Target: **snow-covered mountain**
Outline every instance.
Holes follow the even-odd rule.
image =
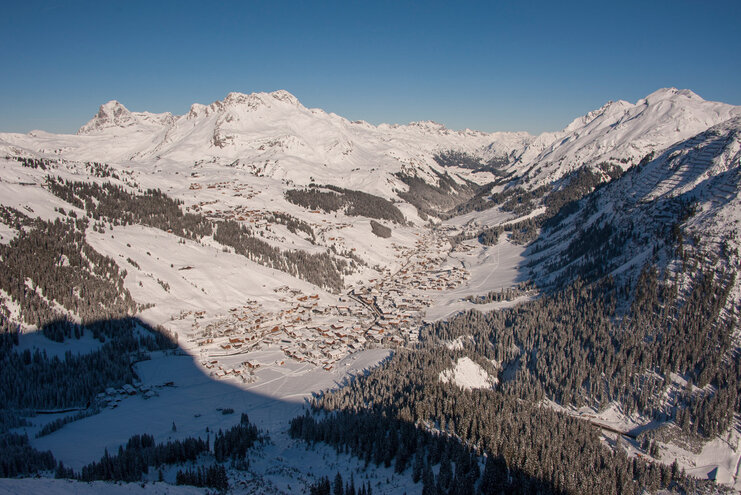
[[[206,163],[243,168],[257,175],[288,181],[295,184],[326,183],[363,189],[386,197],[394,197],[394,189],[405,190],[406,186],[393,174],[418,175],[430,183],[437,182],[433,154],[452,148],[478,155],[486,146],[501,154],[509,154],[533,139],[526,133],[486,133],[468,130],[454,131],[434,122],[417,122],[406,125],[386,125],[374,126],[362,121],[353,122],[334,114],[304,107],[294,96],[284,90],[270,93],[231,93],[224,99],[207,105],[193,104],[187,114],[179,116],[130,111],[119,102],[111,101],[101,106],[97,114],[73,136],[56,135],[35,131],[26,135],[6,134],[0,138],[17,147],[50,156],[80,161],[156,163],[168,167]]]
[[[553,182],[584,165],[592,168],[605,161],[624,169],[636,164],[650,152],[657,152],[732,117],[741,115],[741,107],[706,101],[691,91],[665,87],[632,104],[625,101],[611,102],[575,120],[561,131],[544,133],[536,137],[523,132],[485,133],[471,130],[455,131],[433,122],[417,122],[406,125],[372,125],[362,121],[352,122],[338,115],[304,107],[296,97],[285,91],[247,94],[231,93],[225,98],[207,105],[193,104],[188,114],[177,116],[167,113],[132,112],[119,102],[111,101],[101,106],[97,114],[73,136],[34,131],[28,134],[1,134],[0,138],[18,154],[24,150],[45,156],[81,161],[154,163],[168,167],[209,163],[243,168],[257,175],[270,177],[300,185],[311,182],[332,184],[361,189],[390,198],[408,187],[397,178],[398,173],[420,177],[428,183],[437,184],[440,167],[433,158],[436,153],[453,150],[485,159],[508,156],[509,162],[503,172],[523,179],[522,184],[530,188]],[[485,175],[478,182],[492,179]],[[458,173],[470,176],[461,168]]]
[[[552,182],[584,165],[593,168],[601,162],[608,162],[624,169],[636,164],[649,153],[658,152],[673,144],[686,139],[730,118],[741,115],[741,107],[715,102],[706,101],[692,91],[673,88],[663,88],[632,104],[625,101],[608,102],[602,107],[574,120],[561,131],[541,134],[517,153],[508,171],[515,173],[526,173],[529,183],[534,187]]]
[[[663,267],[681,277],[688,272],[675,257],[679,251],[685,258],[691,253],[706,269],[736,271],[739,265],[738,253],[741,216],[741,198],[738,193],[741,182],[741,117],[735,117],[670,146],[653,159],[633,168],[621,177],[554,218],[532,247],[531,264],[549,280],[578,276],[588,278],[591,269],[595,275],[630,276],[635,278],[647,264]],[[738,299],[741,292],[735,287],[733,300]]]
[[[123,105],[115,100],[113,100],[100,107],[98,114],[86,124],[78,130],[78,135],[82,135],[99,133],[111,128],[117,128],[140,127],[144,130],[148,129],[154,131],[160,127],[170,125],[174,122],[174,118],[170,113],[154,114],[147,112],[131,112]]]
[[[394,188],[404,189],[403,185],[392,178],[390,182],[367,177],[369,170],[387,176],[400,172],[419,175],[432,183],[437,179],[428,167],[435,167],[433,154],[447,150],[456,150],[487,159],[497,156],[510,157],[506,172],[517,176],[525,174],[529,185],[534,187],[555,181],[582,165],[593,167],[602,162],[610,162],[625,169],[637,163],[650,152],[656,152],[741,113],[741,108],[726,104],[706,101],[691,91],[665,87],[632,104],[625,101],[611,102],[575,120],[561,131],[547,132],[535,137],[525,133],[486,133],[468,130],[454,131],[433,122],[374,126],[362,121],[352,122],[337,115],[304,107],[296,97],[285,91],[247,94],[231,93],[225,98],[207,105],[194,103],[187,114],[179,116],[130,111],[116,100],[104,104],[90,121],[81,127],[76,136],[64,136],[35,131],[27,135],[7,134],[0,137],[14,146],[68,159],[111,162],[140,161],[168,163],[189,163],[202,162],[239,164],[257,173],[302,184],[312,177],[318,182],[347,184],[349,176],[360,185],[375,182],[375,191],[390,198]]]

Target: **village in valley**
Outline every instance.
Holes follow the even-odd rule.
[[[208,374],[216,378],[232,378],[246,384],[258,381],[257,369],[285,366],[289,362],[306,364],[330,371],[346,356],[370,347],[392,348],[416,342],[424,313],[436,293],[458,287],[470,274],[462,267],[443,267],[450,246],[445,238],[432,231],[421,236],[409,250],[395,244],[401,267],[394,271],[386,269],[377,277],[348,288],[344,294],[337,296],[304,293],[301,289],[284,286],[274,289],[283,309],[270,311],[256,300],[249,300],[223,314],[211,315],[204,311],[183,311],[172,319],[191,325],[186,334],[187,342],[180,341],[199,361]]]

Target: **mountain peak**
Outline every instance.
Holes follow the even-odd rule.
[[[650,94],[637,103],[640,104],[650,105],[663,100],[672,99],[676,99],[680,97],[701,102],[705,100],[689,89],[679,89],[672,87],[659,89]]]
[[[124,125],[132,120],[132,113],[122,104],[116,100],[112,100],[100,106],[95,118],[102,123],[109,123],[113,125]]]
[[[446,126],[440,123],[430,120],[424,121],[418,121],[410,122],[408,125],[409,128],[418,128],[430,132],[447,132],[449,131]]]
[[[129,110],[122,104],[116,100],[110,100],[110,101],[100,106],[99,110],[98,117],[103,117],[109,115],[117,115],[130,114]]]
[[[271,108],[275,102],[291,105],[297,107],[301,107],[299,100],[293,95],[285,90],[279,90],[269,93],[261,92],[251,93],[229,92],[223,100],[217,100],[209,105],[205,105],[198,103],[193,103],[186,117],[190,119],[205,115],[209,115],[223,111],[226,107],[245,107],[251,110],[256,110],[262,108]]]
[[[122,104],[116,100],[112,100],[100,106],[97,114],[86,124],[78,130],[78,134],[86,134],[107,127],[117,126],[120,127],[128,125],[134,120],[130,111]]]
[[[287,91],[282,89],[269,93],[271,97],[277,100],[294,105],[299,105],[300,103],[298,99],[294,95]]]
[[[81,135],[90,134],[110,128],[125,128],[141,124],[147,126],[158,126],[168,125],[172,123],[174,119],[171,113],[167,112],[158,114],[147,112],[131,112],[122,104],[116,100],[112,100],[100,106],[97,114],[87,123],[80,128],[76,134]]]
[[[272,103],[279,102],[296,106],[300,105],[299,100],[292,94],[285,90],[278,90],[270,93],[261,92],[246,94],[238,92],[230,92],[222,102],[225,106],[232,105],[246,105],[252,108],[257,108],[261,106],[271,106]]]

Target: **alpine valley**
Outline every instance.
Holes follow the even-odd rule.
[[[434,122],[376,126],[304,106],[289,92],[231,94],[208,105],[194,104],[186,115],[133,112],[117,101],[108,102],[74,135],[0,133],[0,493],[200,493],[469,494],[719,493],[741,491],[741,283],[738,279],[741,223],[741,107],[706,101],[690,90],[660,89],[635,103],[612,101],[552,133],[454,131]]]

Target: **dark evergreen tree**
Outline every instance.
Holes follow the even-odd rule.
[[[332,487],[332,494],[335,495],[344,495],[344,487],[342,478],[341,474],[337,471]]]

